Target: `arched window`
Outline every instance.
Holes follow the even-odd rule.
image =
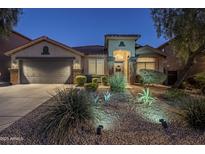
[[[50,55],[49,51],[49,47],[48,46],[44,46],[43,49],[43,53],[42,51],[41,55]]]

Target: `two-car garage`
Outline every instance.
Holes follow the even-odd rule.
[[[51,83],[58,84],[71,83],[72,81],[72,60],[60,59],[29,59],[25,60],[26,59],[22,60],[20,64],[21,66],[20,79],[20,83],[24,84],[31,83],[48,83],[53,84]]]

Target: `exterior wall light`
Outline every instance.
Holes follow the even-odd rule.
[[[18,68],[18,64],[16,60],[13,60],[12,62],[12,66],[11,67],[15,69]]]

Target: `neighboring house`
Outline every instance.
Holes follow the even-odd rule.
[[[173,85],[176,81],[179,77],[180,79],[180,73],[184,66],[184,64],[181,59],[177,57],[176,53],[168,41],[168,42],[165,43],[159,46],[158,49],[165,53],[167,56],[166,60],[164,62],[164,67],[165,71],[164,71],[167,75],[167,82],[165,82],[169,85]],[[196,73],[205,72],[205,55],[203,54],[199,54],[201,55],[197,56],[194,62],[194,65],[190,68],[189,75],[190,76],[196,74]]]
[[[121,72],[125,77],[127,81],[131,84],[135,82],[136,74],[138,74],[140,69],[151,69],[156,70],[162,72],[164,71],[164,61],[166,57],[166,54],[158,49],[148,46],[149,45],[141,46],[137,45],[136,41],[139,39],[140,35],[119,35],[114,34],[110,35],[105,35],[105,41],[104,46],[94,45],[89,46],[71,47],[56,41],[44,36],[31,41],[14,49],[8,51],[4,54],[11,57],[11,64],[10,68],[11,78],[11,83],[15,84],[34,83],[72,83],[74,78],[77,74],[92,75],[112,75],[116,73]]]
[[[8,82],[10,79],[10,73],[8,68],[10,68],[10,57],[9,57],[3,54],[7,51],[10,50],[27,43],[31,41],[31,39],[30,39],[25,36],[14,31],[6,38],[0,38],[0,81],[4,81]]]

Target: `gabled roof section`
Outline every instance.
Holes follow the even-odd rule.
[[[147,49],[152,52],[160,55],[166,57],[167,55],[163,52],[160,50],[156,48],[154,48],[148,45],[146,45],[141,47],[137,49],[136,50],[136,55],[142,55],[139,53],[146,50],[144,49]],[[143,54],[143,53],[142,52],[142,54]],[[145,52],[145,54],[146,54],[146,53]]]
[[[98,45],[91,45],[87,46],[83,46],[73,47],[73,49],[75,49],[86,55],[103,55],[107,54],[107,50],[105,50],[104,46]]]
[[[84,56],[84,54],[66,45],[61,43],[47,37],[48,36],[43,36],[41,37],[40,37],[28,43],[23,45],[11,50],[6,52],[5,55],[9,56],[15,53],[19,52],[23,49],[27,48],[31,46],[41,42],[44,41],[48,42],[52,44],[60,47],[70,51],[74,53],[79,55]]]

